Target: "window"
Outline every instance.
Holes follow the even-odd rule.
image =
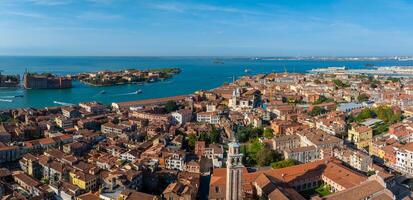
[[[219,193],[219,186],[215,186],[215,192],[218,193]]]

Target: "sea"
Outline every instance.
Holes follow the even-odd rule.
[[[331,67],[340,67],[344,66],[350,69],[361,69],[373,66],[413,66],[413,61],[379,60],[352,61],[303,59],[276,59],[237,57],[88,57],[26,56],[0,56],[0,73],[5,74],[18,74],[22,76],[25,71],[34,72],[48,72],[59,75],[76,74],[82,72],[93,72],[103,70],[117,70],[134,68],[139,69],[179,67],[182,72],[167,80],[141,85],[136,84],[98,87],[83,84],[78,81],[73,81],[73,88],[67,89],[52,89],[26,90],[22,88],[0,88],[0,110],[31,107],[38,108],[57,106],[64,104],[76,104],[80,102],[96,101],[106,104],[114,102],[121,102],[187,94],[190,94],[198,90],[207,90],[215,88],[225,83],[232,82],[233,78],[238,78],[245,75],[252,75],[261,73],[284,72],[305,73],[314,68]],[[139,95],[135,92],[139,90],[143,91]]]

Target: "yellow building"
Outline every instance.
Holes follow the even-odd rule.
[[[94,175],[88,174],[80,171],[76,171],[74,172],[70,172],[70,179],[72,184],[78,186],[78,187],[87,191],[90,191],[96,189],[97,185],[97,177]]]
[[[348,140],[354,143],[358,149],[362,149],[368,147],[372,141],[373,135],[373,130],[369,127],[364,125],[352,124],[352,128],[348,131]]]
[[[385,154],[384,147],[386,146],[386,142],[381,140],[376,140],[378,141],[372,141],[369,147],[369,153],[371,156],[375,156],[379,158],[384,159]]]

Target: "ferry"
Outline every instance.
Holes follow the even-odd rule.
[[[251,72],[253,70],[247,69],[245,69],[244,72],[247,73]]]
[[[135,94],[141,94],[142,92],[142,90],[138,90],[133,93]]]

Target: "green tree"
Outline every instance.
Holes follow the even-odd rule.
[[[332,82],[337,86],[335,87],[341,88],[345,87],[349,87],[349,85],[338,79],[333,79]]]
[[[370,108],[364,108],[357,116],[355,119],[357,122],[361,122],[366,119],[372,118],[376,115],[375,114]]]
[[[263,136],[264,134],[264,137],[269,139],[274,137],[273,130],[270,128],[265,128],[264,131]]]
[[[268,166],[272,163],[279,160],[280,156],[279,155],[275,150],[271,149],[270,148],[265,146],[265,147],[259,150],[256,155],[256,162],[258,166]]]
[[[328,102],[333,102],[334,100],[330,98],[325,97],[324,95],[320,95],[320,97],[312,104],[315,105]]]
[[[188,137],[188,144],[191,149],[194,149],[195,145],[195,144],[197,140],[196,136],[194,134],[190,134]]]
[[[221,138],[220,136],[220,132],[214,127],[213,127],[210,133],[210,143],[220,143]]]
[[[273,162],[271,165],[271,167],[275,169],[288,167],[291,166],[298,164],[295,160],[291,159],[288,159],[280,161],[276,162]]]
[[[318,106],[314,106],[312,110],[307,114],[311,116],[316,116],[327,112],[326,109],[323,108]]]
[[[245,142],[249,141],[249,140],[257,137],[261,137],[263,133],[263,129],[261,128],[254,128],[250,125],[248,126],[244,126],[238,127],[236,133],[236,137],[239,142]]]
[[[358,102],[364,102],[369,100],[369,96],[367,94],[363,93],[361,94],[357,97]]]
[[[168,101],[165,105],[165,110],[168,112],[172,112],[178,109],[178,106],[175,101]]]
[[[400,82],[401,79],[400,78],[390,77],[388,78],[387,79],[387,80],[393,82],[393,83]]]
[[[392,111],[394,110],[390,107],[388,106],[379,106],[375,108],[374,111],[379,119],[383,120],[385,123],[389,123],[390,124],[400,121],[402,117],[401,111],[400,110],[396,111]]]

